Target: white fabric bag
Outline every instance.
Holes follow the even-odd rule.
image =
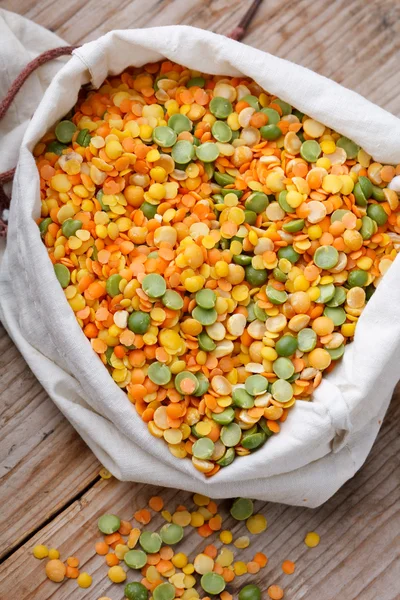
[[[165,57],[194,69],[210,73],[231,75],[246,74],[267,90],[357,142],[379,162],[400,163],[400,120],[356,94],[302,67],[209,32],[183,26],[112,32],[78,49],[52,80],[24,134],[14,181],[7,247],[1,271],[1,316],[7,329],[33,371],[54,401],[104,465],[119,479],[145,482],[204,493],[214,498],[244,496],[289,504],[316,507],[325,501],[361,467],[371,449],[399,376],[400,352],[400,258],[396,260],[366,308],[358,324],[354,342],[346,349],[344,358],[333,373],[323,379],[311,402],[297,401],[279,435],[273,436],[258,452],[240,458],[208,480],[194,469],[190,461],[176,459],[168,451],[163,441],[152,437],[124,393],[114,382],[94,352],[80,328],[56,278],[35,222],[40,210],[39,180],[31,150],[43,134],[73,106],[81,85],[90,82],[97,88],[109,74],[118,74],[130,65],[139,66]]]

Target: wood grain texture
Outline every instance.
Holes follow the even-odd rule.
[[[128,519],[157,490],[148,486],[98,480],[99,463],[45,393],[6,334],[0,330],[0,425],[0,497],[1,501],[0,556],[15,550],[0,568],[0,599],[12,600],[9,590],[14,589],[20,600],[94,600],[107,594],[114,600],[122,600],[122,588],[109,584],[103,559],[94,555],[93,546],[98,537],[95,522],[100,513],[111,510]],[[269,528],[246,552],[245,557],[264,547],[270,563],[259,579],[264,590],[273,582],[283,585],[287,600],[400,600],[400,538],[399,490],[400,486],[400,393],[398,389],[373,451],[361,471],[321,508],[313,510],[273,504],[257,505],[268,516]],[[310,68],[360,93],[400,117],[400,82],[398,76],[398,62],[400,47],[400,0],[296,0],[264,0],[243,42]],[[73,0],[64,3],[54,0],[0,0],[0,7],[16,12],[55,32],[69,44],[77,44],[92,40],[112,29],[187,24],[226,34],[235,27],[250,4],[250,0]],[[94,585],[87,591],[79,589],[73,580],[58,586],[45,579],[44,567],[29,555],[33,544],[43,542],[59,548],[64,559],[71,554],[79,555],[83,568],[94,576]],[[323,540],[318,548],[309,551],[302,542],[306,531],[317,530]],[[165,489],[162,494],[170,505],[190,501],[190,495]],[[183,548],[192,555],[205,545],[195,532],[185,540]],[[297,561],[296,575],[284,577],[279,566],[285,558]],[[239,585],[248,579],[239,578]]]
[[[0,487],[1,507],[0,530],[0,558],[11,550],[69,502],[97,478],[100,466],[97,460],[80,437],[49,398],[2,327],[0,326],[0,396],[2,400],[0,407]]]
[[[239,551],[232,547],[236,560],[250,560],[256,551],[262,551],[270,558],[267,567],[257,577],[247,575],[236,579],[228,588],[234,595],[241,586],[256,579],[264,591],[274,582],[285,588],[285,598],[295,600],[397,600],[400,589],[396,569],[400,561],[400,507],[398,501],[400,486],[400,397],[398,393],[392,404],[371,454],[362,470],[339,491],[332,499],[316,510],[259,502],[255,503],[256,510],[268,518],[268,530],[259,536],[251,536],[251,545],[245,550]],[[194,510],[191,494],[139,484],[123,483],[113,479],[99,482],[39,532],[5,562],[0,572],[0,598],[5,597],[11,580],[18,581],[18,600],[68,600],[73,599],[92,600],[106,595],[114,600],[122,598],[122,589],[108,580],[104,557],[95,555],[94,544],[101,538],[96,525],[99,515],[111,510],[122,518],[131,520],[135,511],[146,506],[149,498],[156,494],[164,497],[166,509],[173,511],[178,504],[183,504],[190,510]],[[74,580],[66,581],[59,587],[46,579],[43,566],[30,555],[32,547],[40,543],[59,548],[63,560],[72,555],[80,557],[81,569],[93,575],[93,586],[87,590],[80,590]],[[194,558],[213,538],[203,539],[189,526],[183,541],[176,548]],[[233,530],[234,538],[248,534],[244,523],[234,522],[228,514],[229,501],[222,501],[219,507],[224,516],[223,527]],[[321,537],[321,544],[315,549],[308,549],[303,541],[307,531],[317,531]],[[286,558],[297,562],[295,575],[290,576],[282,574],[281,565]],[[154,531],[164,523],[162,516],[156,514],[146,529]],[[128,581],[138,579],[134,572],[129,570]],[[222,546],[216,537],[216,546]]]

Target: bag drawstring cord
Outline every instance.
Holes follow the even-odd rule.
[[[20,89],[31,74],[38,68],[48,62],[62,56],[69,55],[80,46],[64,46],[54,48],[43,52],[30,62],[26,66],[17,77],[12,84],[6,95],[0,104],[0,120],[4,117]],[[15,173],[15,167],[0,174],[0,236],[5,236],[7,232],[7,221],[4,217],[4,211],[8,209],[10,204],[10,200],[3,188],[3,184],[12,181]],[[243,39],[252,20],[261,4],[262,0],[254,0],[237,26],[227,37],[239,41]]]

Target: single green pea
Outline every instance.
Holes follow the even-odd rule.
[[[307,327],[301,330],[297,335],[298,348],[302,352],[310,352],[314,349],[317,344],[317,335],[313,329]]]
[[[275,345],[275,349],[279,356],[288,357],[293,355],[298,347],[298,343],[297,338],[291,335],[285,335],[278,339]]]
[[[319,285],[318,288],[320,292],[320,294],[317,300],[316,299],[316,303],[321,304],[325,304],[331,301],[335,296],[335,288],[334,284],[326,284],[322,285]]]
[[[350,272],[348,276],[347,283],[347,284],[350,288],[355,287],[363,287],[367,284],[368,280],[368,274],[367,272],[363,270],[356,269],[351,271]]]
[[[171,155],[174,161],[183,165],[185,165],[191,161],[195,156],[195,149],[194,145],[190,142],[186,140],[178,140],[174,145],[171,152]]]
[[[135,311],[129,315],[128,320],[128,328],[133,332],[139,334],[143,334],[147,332],[150,326],[151,320],[149,314],[141,311]]]
[[[258,214],[259,214],[265,211],[269,204],[269,198],[265,193],[261,192],[253,192],[246,200],[245,204],[245,208]]]
[[[248,584],[241,589],[238,596],[239,600],[261,600],[261,592],[260,588],[256,585],[252,584]]]
[[[198,381],[198,387],[193,395],[201,397],[208,391],[209,387],[210,384],[208,378],[201,372],[199,372],[195,374],[195,375]]]
[[[245,219],[245,223],[250,224],[248,225],[253,225],[256,223],[257,217],[257,213],[253,212],[255,211],[245,210],[244,213]]]
[[[182,540],[184,533],[183,527],[177,524],[173,523],[167,523],[162,526],[159,532],[163,542],[168,545],[173,545],[177,543]]]
[[[376,231],[377,229],[377,225],[375,221],[370,217],[366,215],[362,217],[362,225],[360,231],[361,237],[362,235],[363,240],[369,240]]]
[[[240,408],[250,409],[250,408],[254,407],[254,397],[247,392],[245,388],[236,388],[232,393],[232,398],[234,405]]]
[[[257,319],[256,315],[255,314],[255,303],[251,301],[248,305],[247,308],[248,315],[247,316],[247,322],[251,322]]]
[[[215,173],[215,169],[214,164],[210,163],[205,163],[204,166],[205,174],[206,174],[209,181],[213,178]],[[198,138],[193,138],[196,139]]]
[[[226,143],[230,141],[232,137],[232,129],[228,126],[226,122],[216,120],[211,129],[212,134],[214,138],[218,141],[222,143]]]
[[[230,185],[235,183],[235,178],[232,176],[226,173],[221,173],[217,171],[215,171],[214,176],[214,178],[217,184],[223,187]]]
[[[216,303],[217,297],[214,291],[208,288],[201,290],[196,293],[195,298],[197,305],[205,309],[209,309],[214,308]]]
[[[372,185],[372,198],[376,200],[376,201],[383,202],[386,200],[384,193],[384,191],[381,187],[374,185]]]
[[[202,331],[197,337],[200,349],[206,352],[210,352],[214,350],[215,350],[216,346],[215,342],[210,338],[206,332]]]
[[[223,426],[220,433],[220,438],[223,444],[227,447],[233,447],[239,444],[242,436],[242,431],[240,427],[237,423],[231,423]]]
[[[246,266],[250,264],[251,264],[252,259],[251,256],[245,255],[235,255],[237,256],[233,256],[233,261],[234,263],[242,266]]]
[[[259,321],[265,322],[268,316],[264,309],[260,308],[259,304],[255,302],[254,307],[254,312],[256,319],[261,320]]]
[[[345,288],[344,288],[340,286],[335,286],[335,289],[333,297],[328,301],[325,303],[328,307],[335,308],[339,306],[345,302],[347,296]]]
[[[171,127],[167,126],[157,126],[153,131],[153,141],[162,147],[166,148],[174,146],[176,142],[177,138],[177,134]]]
[[[192,317],[198,321],[201,325],[206,326],[211,325],[216,322],[218,316],[217,311],[213,308],[209,309],[205,309],[197,305],[192,312]]]
[[[219,149],[216,143],[212,142],[205,142],[196,148],[196,154],[198,159],[206,163],[213,162],[218,158],[219,154]]]
[[[230,407],[229,407],[220,413],[212,413],[212,419],[217,423],[221,425],[226,425],[232,423],[235,417],[235,411]]]
[[[305,114],[297,109],[293,109],[292,114],[296,116],[299,120],[301,122],[305,115]]]
[[[107,212],[111,210],[111,207],[108,205],[103,203],[103,199],[104,193],[102,189],[101,189],[97,192],[96,197],[100,205],[101,209],[101,210]]]
[[[171,372],[168,366],[162,363],[155,361],[149,366],[147,375],[152,382],[158,385],[164,385],[168,384],[171,380],[172,376]]]
[[[211,113],[218,119],[225,119],[233,112],[233,108],[231,102],[225,98],[219,97],[215,97],[210,101],[209,108]]]
[[[99,529],[103,534],[108,535],[117,532],[121,525],[119,517],[115,515],[111,514],[105,514],[100,517],[97,524]]]
[[[59,156],[61,156],[63,152],[67,147],[68,149],[68,145],[60,143],[59,141],[54,140],[49,143],[46,148],[46,152],[53,153]]]
[[[210,459],[214,451],[215,446],[212,440],[207,437],[204,437],[199,439],[193,444],[192,451],[194,457],[200,459],[205,460]]]
[[[282,136],[282,132],[281,130],[277,125],[273,124],[268,124],[270,125],[265,125],[260,128],[260,133],[262,137],[263,138],[269,141],[273,141],[277,139]]]
[[[278,98],[273,100],[273,103],[279,105],[282,111],[282,116],[284,116],[288,115],[292,113],[292,106],[286,102]]]
[[[300,150],[300,154],[303,159],[310,163],[315,163],[320,156],[322,151],[319,143],[315,140],[307,140],[302,143]]]
[[[149,219],[155,218],[154,217],[157,212],[157,205],[153,205],[145,201],[140,207],[140,209],[143,213],[146,218]]]
[[[251,106],[255,111],[259,111],[260,109],[260,105],[257,97],[253,95],[249,94],[240,99],[245,102]]]
[[[268,278],[268,271],[265,269],[256,269],[251,265],[245,266],[245,278],[248,283],[256,287],[259,287],[265,284]]]
[[[214,572],[208,572],[201,577],[200,584],[203,590],[208,594],[213,595],[217,595],[221,593],[225,588],[226,584],[224,578],[220,575]]]
[[[375,204],[370,204],[367,209],[367,215],[376,222],[378,226],[380,226],[385,225],[388,219],[388,216],[384,209],[381,205]]]
[[[295,264],[299,259],[301,255],[294,250],[293,246],[289,245],[287,246],[279,249],[277,254],[279,259],[280,259],[284,258],[288,260],[293,264]]]
[[[53,222],[51,218],[50,217],[46,217],[48,218],[43,219],[39,225],[39,230],[41,235],[44,236],[47,232],[49,225]]]
[[[363,193],[365,198],[368,200],[371,196],[373,191],[373,185],[369,178],[365,176],[360,176],[358,180],[358,182]]]
[[[114,351],[114,348],[112,347],[108,347],[105,353],[105,355],[107,362],[110,366],[112,366],[111,361],[111,357]]]
[[[204,88],[206,81],[204,78],[199,76],[200,77],[195,77],[189,80],[186,84],[186,86],[187,88],[196,86],[197,87]]]
[[[371,298],[375,292],[376,290],[375,286],[372,283],[365,287],[366,297],[366,302],[368,302]]]
[[[90,145],[91,137],[89,129],[82,129],[79,133],[76,139],[76,141],[79,145],[83,147],[87,147]]]
[[[162,540],[160,535],[156,532],[145,531],[141,533],[139,540],[140,545],[145,552],[150,554],[157,553],[160,549],[162,544]]]
[[[190,132],[193,128],[193,124],[191,120],[185,115],[180,113],[178,113],[171,116],[168,121],[168,127],[172,128],[177,134],[186,131]]]
[[[257,375],[252,375],[247,378],[245,382],[245,389],[251,396],[255,396],[264,394],[268,388],[268,380],[261,375],[255,374]]]
[[[345,310],[341,307],[325,307],[324,311],[324,315],[332,320],[335,326],[339,326],[343,324],[346,320],[347,316]]]
[[[70,281],[70,272],[68,268],[64,265],[60,263],[58,263],[54,265],[54,271],[59,282],[62,288],[65,288],[69,285]]]
[[[352,159],[356,158],[358,153],[360,149],[360,147],[351,140],[345,136],[341,136],[338,140],[337,139],[336,146],[343,149],[346,153],[347,159]]]
[[[140,569],[146,564],[147,560],[147,554],[141,550],[136,550],[134,549],[127,552],[124,556],[124,561],[127,566],[133,569]]]
[[[286,212],[289,213],[293,213],[294,209],[288,204],[286,199],[287,195],[287,190],[284,190],[279,193],[278,198],[278,203],[281,208]]]
[[[296,220],[290,221],[282,226],[283,230],[289,233],[296,233],[300,231],[304,228],[305,223],[304,219],[294,219]]]
[[[273,269],[273,275],[276,280],[280,282],[284,283],[286,282],[288,277],[287,274],[286,274],[277,267]]]
[[[106,282],[106,291],[109,296],[114,297],[120,294],[121,292],[120,293],[119,285],[122,279],[122,276],[118,274],[114,274],[109,277],[108,278]]]
[[[149,298],[159,298],[163,296],[166,291],[166,283],[164,278],[160,275],[156,273],[152,273],[147,275],[143,278],[142,284],[142,288]]]
[[[230,513],[235,520],[242,521],[246,520],[253,514],[254,508],[252,500],[247,498],[236,498],[231,506]]]
[[[77,219],[67,218],[62,224],[62,232],[64,236],[68,238],[74,235],[78,230],[82,228],[82,221],[81,221]]]
[[[196,395],[199,385],[199,381],[196,376],[196,375],[188,371],[181,371],[181,372],[177,374],[175,378],[174,383],[176,389],[180,394],[185,395],[185,392],[181,389],[180,385],[181,383],[184,379],[188,379],[192,381],[194,383],[195,387],[193,391],[193,395]]]
[[[273,304],[278,305],[283,304],[287,301],[288,297],[288,294],[283,290],[277,290],[272,286],[268,286],[266,292],[266,294],[268,298]]]
[[[138,582],[131,582],[126,585],[124,589],[124,594],[128,600],[148,600],[149,596],[149,591],[142,583]]]
[[[268,119],[268,124],[271,125],[275,125],[279,122],[281,118],[279,112],[274,109],[267,107],[261,109],[261,112],[267,115]]]
[[[355,197],[355,201],[357,206],[363,207],[367,206],[367,198],[366,198],[359,182],[356,182],[354,186],[353,193]]]
[[[218,465],[222,466],[223,467],[229,466],[234,460],[236,456],[236,454],[234,448],[227,448],[227,449],[224,455],[220,459],[216,461]]]
[[[166,582],[160,584],[154,588],[153,593],[153,600],[174,600],[175,596],[175,586],[170,583]]]
[[[67,144],[71,142],[74,134],[77,129],[76,125],[71,121],[67,120],[63,120],[58,123],[55,129],[55,134],[59,142]]]
[[[254,450],[262,446],[266,442],[267,438],[266,434],[262,431],[253,434],[244,436],[240,444],[245,448],[249,450]]]
[[[294,374],[295,368],[291,360],[284,357],[280,357],[274,361],[273,366],[273,370],[277,377],[281,379],[287,380],[291,378]]]
[[[319,246],[315,252],[313,257],[315,265],[322,269],[327,270],[334,268],[337,264],[339,260],[339,254],[336,248],[332,246]]]
[[[345,351],[345,345],[343,344],[338,347],[334,349],[326,348],[325,346],[325,348],[328,352],[330,355],[332,360],[339,360],[343,355]]]
[[[164,305],[168,308],[172,310],[179,310],[183,308],[184,301],[181,295],[177,292],[173,290],[168,289],[162,297],[161,300]]]
[[[271,387],[271,393],[274,399],[278,401],[283,403],[288,402],[292,399],[293,395],[293,389],[291,384],[287,380],[279,379],[273,383]]]

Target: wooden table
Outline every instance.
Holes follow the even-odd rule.
[[[1,385],[1,503],[0,552],[4,560],[0,573],[0,598],[5,600],[96,599],[107,594],[113,600],[123,599],[123,588],[109,583],[103,559],[93,554],[94,541],[98,539],[95,523],[100,513],[113,511],[127,519],[156,492],[161,492],[171,505],[190,502],[190,496],[174,490],[157,490],[149,486],[122,483],[112,479],[105,481],[99,477],[100,464],[48,397],[5,332],[1,329],[0,348]],[[400,540],[399,467],[400,445],[400,393],[398,389],[373,449],[364,467],[325,505],[315,510],[273,504],[257,505],[269,520],[269,528],[247,552],[249,556],[254,549],[264,549],[270,562],[260,580],[264,589],[273,583],[283,585],[287,600],[393,600],[400,598]],[[392,0],[337,0],[331,3],[320,0],[270,0],[264,2],[250,28],[245,42],[311,68],[357,91],[395,114],[400,115],[400,81],[398,75],[400,40],[400,3]],[[52,30],[71,44],[78,44],[95,38],[111,29],[180,23],[201,26],[220,33],[230,32],[239,21],[251,0],[121,0],[71,0],[64,2],[49,0],[1,0],[0,7],[17,12]],[[46,543],[60,549],[63,558],[73,554],[80,557],[82,567],[93,575],[94,585],[87,590],[78,589],[75,581],[69,580],[59,587],[46,579],[43,566],[31,556],[31,548],[38,543]],[[307,549],[303,542],[304,534],[315,529],[321,534],[321,544],[314,550]],[[279,565],[286,557],[297,562],[296,575],[283,575]],[[184,544],[191,554],[202,546],[202,539],[193,532]]]

